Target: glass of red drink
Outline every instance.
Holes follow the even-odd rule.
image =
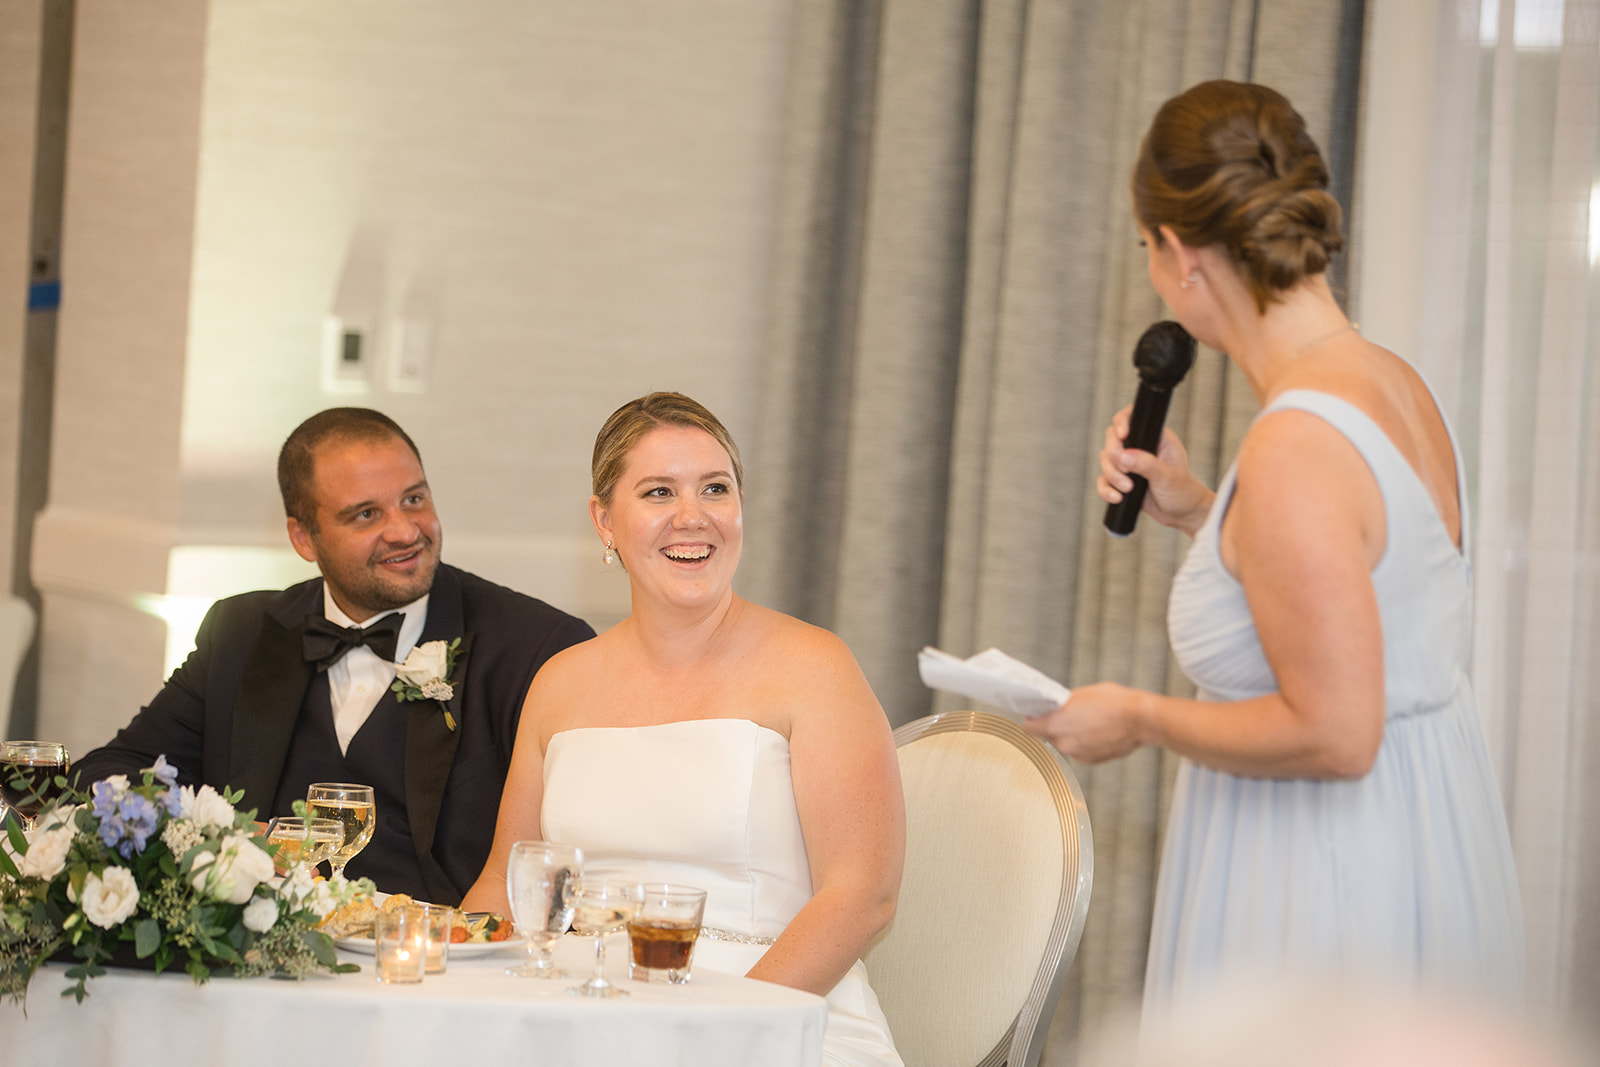
[[[69,766],[69,756],[65,745],[53,742],[18,740],[0,742],[0,797],[19,819],[25,832],[31,833],[37,816],[47,804],[59,798],[63,791]]]
[[[638,981],[683,984],[689,982],[692,953],[702,925],[706,898],[706,890],[678,884],[648,883],[630,887],[635,910],[628,922],[631,955],[629,976]]]

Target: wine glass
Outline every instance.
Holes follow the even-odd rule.
[[[581,879],[582,851],[576,847],[537,841],[518,841],[512,847],[507,868],[508,895],[516,929],[525,939],[528,959],[517,965],[506,968],[506,973],[520,977],[561,978],[567,975],[552,963],[553,948],[572,920],[576,893]]]
[[[614,997],[628,995],[626,990],[619,988],[605,978],[606,937],[623,929],[632,915],[635,905],[630,892],[632,883],[587,877],[582,880],[574,903],[573,928],[576,933],[595,938],[596,962],[593,976],[581,985],[568,988],[570,994],[597,997]]]
[[[278,875],[286,875],[295,864],[303,863],[313,867],[332,856],[334,851],[344,840],[344,828],[337,820],[325,818],[275,817],[269,824],[266,841],[279,847],[273,859]]]
[[[37,816],[44,807],[62,795],[69,765],[68,749],[59,743],[28,740],[0,742],[0,794],[9,808],[16,813],[24,832],[31,835]]]
[[[375,828],[375,798],[372,786],[348,783],[316,783],[309,786],[307,797],[307,808],[309,816],[336,820],[343,830],[342,843],[334,848],[329,858],[333,874],[341,876],[347,863],[371,841]]]

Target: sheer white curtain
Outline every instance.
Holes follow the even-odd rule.
[[[1441,394],[1462,439],[1474,514],[1475,638],[1473,679],[1505,796],[1524,899],[1528,1005],[1585,1022],[1600,999],[1600,650],[1600,110],[1600,0],[1438,0],[1406,65],[1432,54],[1424,193],[1416,201],[1422,234],[1415,269],[1418,318],[1412,357]],[[1375,207],[1386,191],[1368,181],[1361,196]],[[1371,84],[1367,108],[1387,105]]]

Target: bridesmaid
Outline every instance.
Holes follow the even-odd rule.
[[[1286,98],[1264,86],[1215,81],[1196,86],[1161,106],[1147,133],[1132,175],[1132,200],[1152,284],[1184,327],[1239,367],[1262,407],[1216,494],[1197,481],[1170,430],[1154,455],[1123,447],[1129,412],[1119,412],[1107,432],[1097,490],[1107,502],[1119,501],[1137,473],[1151,484],[1142,509],[1195,538],[1172,589],[1167,623],[1176,659],[1200,692],[1193,701],[1103,683],[1079,687],[1059,709],[1029,726],[1075,759],[1097,763],[1157,744],[1182,756],[1162,859],[1146,978],[1147,1014],[1234,971],[1275,980],[1287,975],[1360,976],[1515,994],[1521,982],[1522,942],[1519,896],[1505,820],[1467,673],[1471,612],[1466,513],[1460,457],[1429,387],[1403,359],[1364,339],[1338,306],[1323,272],[1343,241],[1321,154]]]

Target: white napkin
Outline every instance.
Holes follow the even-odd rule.
[[[924,683],[930,688],[947,691],[1008,710],[1023,717],[1035,717],[1053,711],[1070,696],[1070,690],[1045,674],[993,647],[964,660],[930,646],[918,653],[919,672]]]

